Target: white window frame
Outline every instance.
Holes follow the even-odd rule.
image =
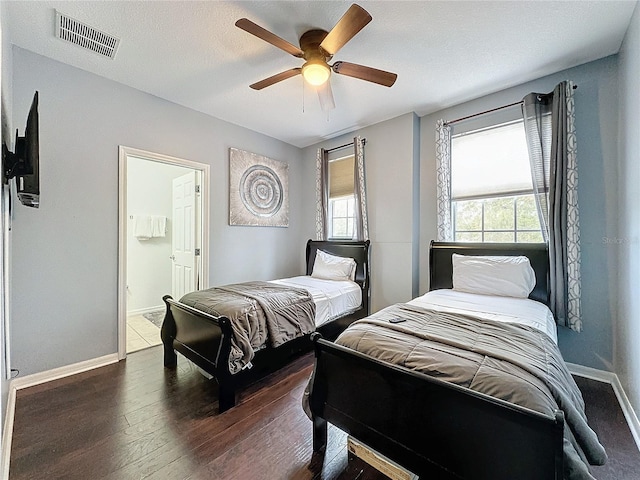
[[[340,240],[351,239],[356,238],[357,231],[356,230],[355,205],[355,194],[354,194],[337,197],[329,199],[328,213],[329,235],[329,239]],[[349,223],[352,225],[352,231],[351,235],[343,236],[338,236],[334,235],[334,219],[347,219],[347,231]],[[352,202],[351,215],[348,214],[349,210],[349,204],[346,205],[347,211],[347,215],[345,216],[334,217],[334,210],[335,202],[346,200]]]
[[[461,242],[468,241],[459,239],[457,234],[480,234],[481,238],[480,242],[493,242],[496,240],[486,240],[484,235],[495,233],[508,233],[513,234],[513,242],[519,243],[518,235],[534,233],[539,234],[541,239],[539,243],[544,243],[541,229],[518,228],[518,199],[534,194],[531,192],[522,192],[521,194],[513,195],[507,195],[485,196],[477,198],[469,198],[456,200],[452,200],[452,216],[454,241]],[[498,199],[499,198],[511,198],[513,202],[514,229],[485,229],[485,201],[488,200]],[[482,201],[481,208],[482,208],[481,217],[481,228],[478,230],[463,230],[457,228],[456,203],[464,201]]]

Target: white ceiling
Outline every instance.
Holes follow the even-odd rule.
[[[352,3],[340,1],[120,1],[18,1],[7,4],[9,37],[15,45],[221,119],[301,147],[415,110],[419,116],[618,52],[638,0],[611,1],[365,1],[357,2],[373,16],[373,20],[335,55],[334,59],[366,65],[398,73],[398,81],[390,88],[335,74],[330,79],[337,107],[327,115],[321,111],[316,93],[297,76],[257,92],[249,88],[251,83],[302,64],[300,60],[234,26],[235,21],[244,16],[297,46],[299,36],[310,28],[331,29]],[[55,38],[54,9],[121,39],[119,50],[113,60]]]

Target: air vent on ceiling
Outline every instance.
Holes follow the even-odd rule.
[[[56,11],[56,36],[61,39],[65,40],[84,48],[113,59],[115,55],[120,42],[120,39],[100,31],[90,26],[68,16]]]

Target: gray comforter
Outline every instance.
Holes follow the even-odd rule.
[[[231,373],[235,373],[250,365],[256,351],[266,346],[275,347],[295,338],[302,336],[315,330],[315,303],[307,290],[294,288],[273,283],[254,281],[217,287],[189,293],[181,298],[180,302],[215,316],[227,316],[231,321],[233,334],[229,366]]]
[[[557,347],[547,335],[532,328],[513,324],[475,319],[471,317],[428,310],[405,304],[397,304],[352,324],[335,342],[387,362],[392,363],[466,387],[531,409],[551,416],[558,407],[565,412],[564,446],[565,462],[565,478],[569,480],[593,479],[585,463],[602,466],[608,458],[596,435],[587,424],[582,396],[566,366]],[[394,324],[388,320],[399,317],[406,318],[405,322]]]

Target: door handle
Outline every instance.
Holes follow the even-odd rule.
[[[171,255],[171,256],[168,257],[173,261],[175,261],[175,255]]]

